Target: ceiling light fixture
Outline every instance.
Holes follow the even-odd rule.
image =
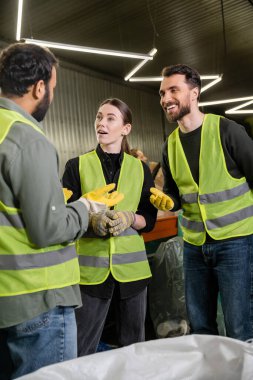
[[[213,79],[213,80],[201,88],[201,93],[202,93],[219,82],[222,80],[222,75],[216,75],[212,76],[201,76],[201,80],[206,80]]]
[[[153,60],[153,56],[157,53],[157,49],[153,48],[148,54],[142,54],[130,52],[118,51],[103,49],[88,47],[58,43],[46,41],[25,38],[24,41],[26,43],[31,43],[43,46],[59,49],[97,54],[130,58],[139,59],[143,60],[131,70],[124,79],[133,82],[147,82],[160,81],[164,78],[162,76],[156,77],[139,77],[131,78],[134,74],[150,60]],[[242,110],[242,108],[253,103],[253,96],[241,98],[227,99],[215,101],[204,102],[200,102],[198,106],[207,106],[237,102],[246,101],[246,102],[238,106],[225,111],[225,113],[230,114],[249,113],[253,113],[253,110]],[[203,92],[214,85],[222,80],[222,75],[202,75],[200,80],[213,80],[202,88],[200,92]],[[21,36],[22,16],[23,0],[18,0],[18,10],[17,23],[16,40],[19,41]]]
[[[126,81],[130,79],[136,72],[148,62],[148,59],[145,59],[138,64],[128,73],[124,79]],[[157,50],[158,49],[154,48],[147,54],[153,57],[157,52]]]
[[[241,110],[241,108],[243,108],[253,103],[253,97],[252,100],[248,102],[242,104],[236,107],[230,109],[226,111],[225,112],[225,113],[230,114],[249,114],[253,113],[253,110],[248,109],[244,110]],[[241,111],[238,111],[239,110]]]
[[[103,49],[75,45],[71,45],[53,42],[25,38],[24,41],[26,43],[30,43],[35,44],[41,46],[45,46],[50,48],[61,49],[65,50],[82,52],[87,53],[98,54],[102,55],[115,56],[129,58],[138,59],[151,60],[154,58],[153,57],[147,54],[136,53],[132,52],[119,51]]]
[[[142,81],[161,81],[163,78],[163,76],[159,76],[155,77],[135,77],[130,80],[133,81],[137,81],[135,82]],[[204,80],[216,79],[220,77],[222,77],[222,75],[201,75],[201,79]]]
[[[253,96],[248,97],[236,98],[230,99],[226,99],[213,101],[201,102],[200,101],[199,106],[204,106],[215,105],[229,103],[244,101],[253,100]]]
[[[222,75],[202,75],[200,76],[201,80],[212,80],[212,81],[203,87],[202,86],[201,93],[205,91],[209,88],[211,87],[222,80]],[[134,82],[149,82],[162,81],[163,77],[161,76],[159,77],[136,77],[129,79],[129,81]]]
[[[18,4],[18,8],[17,23],[16,40],[18,41],[20,40],[21,32],[22,17],[23,1],[24,0],[19,0]]]
[[[160,81],[164,78],[160,76],[161,77],[135,77],[130,79],[131,82],[149,82]]]
[[[223,104],[237,102],[245,102],[237,106],[225,111],[226,114],[249,114],[253,113],[253,110],[247,109],[242,110],[242,108],[247,106],[248,105],[253,103],[253,96],[249,97],[246,97],[230,99],[216,100],[218,101],[201,102],[200,101],[199,106],[209,106]]]
[[[141,59],[147,61],[153,59],[153,55],[149,54],[136,53],[132,52],[119,51],[104,49],[95,48],[91,47],[81,46],[52,42],[33,39],[25,38],[22,40],[26,43],[32,43],[37,45],[44,46],[52,48],[73,51],[96,54],[121,57],[137,59]],[[18,16],[17,27],[16,40],[20,41],[21,35],[22,13],[23,4],[23,0],[19,0],[18,5]]]

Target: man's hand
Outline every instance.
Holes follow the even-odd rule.
[[[90,222],[94,232],[95,232],[96,235],[101,236],[106,236],[109,232],[109,224],[108,224],[110,220],[106,215],[104,211],[102,211],[98,213],[94,213],[90,215]]]
[[[64,196],[65,201],[66,203],[71,196],[72,196],[73,192],[67,188],[62,188]]]
[[[165,211],[171,210],[174,206],[174,203],[172,199],[161,191],[153,187],[149,189],[152,194],[150,197],[150,201],[158,210]]]
[[[106,216],[110,219],[108,225],[109,223],[109,232],[114,236],[116,236],[120,234],[134,223],[135,217],[135,216],[134,212],[128,211],[123,211],[110,210],[106,211]]]
[[[115,191],[109,194],[108,192],[114,189],[116,185],[113,183],[87,193],[82,196],[83,197],[90,201],[101,203],[105,204],[106,206],[111,207],[119,203],[124,198],[124,194]]]

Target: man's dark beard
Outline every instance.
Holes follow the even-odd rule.
[[[39,104],[37,106],[35,110],[32,114],[33,117],[39,122],[41,122],[44,118],[47,112],[50,105],[49,92],[49,88],[48,83],[45,87],[45,94],[43,98]]]
[[[182,106],[178,113],[174,115],[169,115],[171,114],[166,113],[166,116],[169,122],[176,122],[181,119],[185,116],[190,113],[191,109],[190,111],[190,106],[188,105],[184,106]]]

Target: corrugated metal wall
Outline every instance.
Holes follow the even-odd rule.
[[[162,116],[159,101],[159,96],[152,93],[125,86],[112,81],[84,73],[70,68],[60,67],[58,71],[57,80],[57,85],[53,102],[43,124],[48,138],[53,142],[57,149],[60,157],[60,174],[62,174],[65,164],[68,159],[79,155],[95,147],[97,143],[94,130],[94,122],[98,106],[101,101],[109,97],[117,97],[126,102],[131,108],[133,115],[133,128],[128,140],[129,140],[131,147],[138,147],[143,150],[148,157],[150,161],[159,161],[161,158],[161,153],[163,141]]]

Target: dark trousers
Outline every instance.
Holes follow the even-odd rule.
[[[81,291],[83,307],[76,309],[77,332],[78,340],[78,356],[82,356],[95,353],[97,349],[103,330],[111,299],[104,299],[91,296],[85,293],[81,285]],[[117,300],[116,322],[117,326],[118,339],[120,346],[126,346],[135,343],[145,341],[145,323],[147,300],[147,289],[145,288],[142,292],[132,297]]]

